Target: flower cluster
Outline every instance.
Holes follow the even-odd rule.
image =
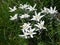
[[[33,6],[26,4],[22,5],[21,3],[20,6],[17,8],[24,10],[28,10],[27,13],[21,14],[22,15],[15,14],[14,16],[10,16],[10,20],[17,20],[19,16],[20,20],[27,19],[29,19],[31,22],[28,21],[27,23],[25,22],[24,21],[22,26],[19,27],[23,28],[21,30],[23,33],[23,35],[18,35],[21,37],[23,37],[27,39],[28,38],[33,38],[36,33],[37,35],[37,31],[41,30],[42,29],[46,29],[46,27],[44,25],[45,21],[41,19],[45,16],[45,14],[53,14],[57,13],[56,7],[54,7],[54,10],[51,6],[50,9],[45,7],[43,7],[45,8],[40,10],[42,11],[37,13],[37,9],[35,8],[36,6],[36,4]],[[9,7],[10,11],[8,12],[13,12],[17,10],[16,6],[14,6],[13,9]],[[31,16],[32,15],[28,13],[28,11],[31,12],[31,11],[35,13],[34,14],[32,18]],[[36,23],[35,22],[33,26],[33,23],[30,23],[34,21],[35,21]],[[43,16],[42,13],[44,13],[44,14]]]

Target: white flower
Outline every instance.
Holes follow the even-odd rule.
[[[20,4],[19,8],[24,9],[25,9],[30,5],[24,4],[24,5]]]
[[[29,28],[31,29],[26,30],[28,31],[24,30],[25,31],[21,30],[23,31],[23,35],[18,35],[23,38],[23,37],[26,38],[26,39],[31,37],[32,39],[33,37],[33,35],[37,33],[33,31],[35,31],[35,27],[34,29]]]
[[[9,16],[11,17],[10,20],[16,20],[18,15],[18,14],[13,15],[15,16]]]
[[[35,10],[36,4],[32,7],[31,5],[23,4],[25,5],[20,4],[19,8],[21,9],[25,9],[31,11],[37,10],[36,8]]]
[[[41,9],[41,13],[48,13],[46,14],[50,13],[48,11],[49,9],[45,7],[43,8],[45,9]]]
[[[28,9],[30,11],[38,10],[36,8],[35,10],[36,4],[32,7],[33,6],[29,6],[29,7],[25,9]]]
[[[17,9],[15,5],[13,8],[9,7],[10,11],[8,12],[13,12]]]
[[[21,26],[19,27],[22,27],[22,30],[26,30],[30,28],[31,28],[30,23],[25,23]]]
[[[44,27],[44,21],[42,21],[39,23],[34,25],[40,29],[46,29],[46,27]]]
[[[47,11],[51,14],[53,14],[57,13],[56,7],[54,7],[54,10],[51,6],[50,9]]]
[[[20,37],[25,38],[27,39],[29,34],[30,33],[28,33],[24,31],[23,30],[23,35],[19,35]]]
[[[41,13],[45,13],[49,14],[47,13],[53,14],[58,13],[56,9],[56,7],[54,7],[54,10],[51,6],[50,8],[51,9],[49,9],[45,7],[44,6],[44,10],[41,9]]]
[[[25,18],[29,18],[31,16],[27,14],[24,14],[18,17],[22,18],[20,19]]]
[[[39,11],[38,15],[36,11],[35,12],[35,16],[32,16],[34,17],[30,20],[34,20],[39,22],[39,21],[44,15],[41,16],[40,14],[41,14]]]
[[[33,31],[35,31],[35,28],[33,29],[30,28],[28,31],[29,34],[32,39],[33,37],[33,35],[37,33]]]

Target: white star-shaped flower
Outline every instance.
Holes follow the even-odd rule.
[[[10,11],[8,12],[13,12],[17,9],[15,5],[13,8],[9,7]]]
[[[30,6],[26,4],[22,5],[21,3],[19,7],[21,9],[25,9]]]
[[[32,27],[30,26],[31,24],[30,23],[25,23],[21,26],[19,27],[22,27],[22,30],[26,30]]]
[[[46,29],[46,27],[44,27],[44,21],[41,21],[41,22],[34,25],[40,29]]]
[[[33,31],[35,31],[35,28],[33,29],[30,28],[28,31],[29,34],[32,39],[33,37],[33,35],[37,33]]]
[[[10,20],[16,20],[18,15],[18,14],[13,15],[15,16],[10,16]]]
[[[39,22],[40,20],[44,15],[40,15],[41,13],[39,11],[38,15],[36,11],[35,12],[35,16],[32,16],[34,17],[30,20],[34,20]]]
[[[23,31],[22,29],[23,35],[18,35],[21,37],[27,39],[29,34],[29,33],[26,32],[28,31]]]
[[[36,5],[36,4],[32,7],[32,6],[27,7],[29,8],[25,8],[29,10],[30,11],[34,11],[38,9],[35,9]]]
[[[47,11],[51,14],[53,14],[57,13],[56,7],[54,7],[54,10],[51,6],[50,9]]]
[[[22,18],[20,19],[25,18],[29,18],[31,16],[27,14],[24,14],[18,17]]]
[[[41,9],[41,13],[48,13],[46,14],[50,13],[48,11],[49,9],[45,7],[43,8],[45,9]]]
[[[24,30],[25,31],[21,30],[23,31],[23,35],[18,35],[21,37],[23,37],[27,39],[28,38],[33,38],[33,34],[34,35],[37,33],[33,31],[35,31],[35,27],[34,29],[29,28],[31,29],[26,30],[28,31]]]

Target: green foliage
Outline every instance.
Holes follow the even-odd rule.
[[[47,7],[54,6],[52,7],[56,6],[58,11],[60,12],[60,0],[0,0],[0,45],[28,45],[28,40],[20,38],[18,35],[21,33],[21,28],[19,26],[21,25],[19,21],[19,23],[17,22],[13,22],[9,20],[10,16],[10,15],[14,15],[14,13],[16,13],[15,11],[13,14],[9,13],[9,8],[7,7],[12,7],[16,5],[17,6],[19,6],[20,3],[24,3],[23,4],[27,2],[29,4],[34,5],[36,2],[37,6],[36,9],[37,7],[38,11],[42,11],[40,9],[44,7],[44,6]],[[40,39],[38,39],[39,41],[38,40],[38,45],[60,45],[60,21],[59,23],[56,19],[50,20],[49,19],[47,15],[43,20],[47,21],[46,22],[45,24],[48,30],[49,31],[43,31],[43,33],[41,35]],[[16,12],[20,13],[19,11]],[[33,41],[33,43],[34,43],[34,42]]]

